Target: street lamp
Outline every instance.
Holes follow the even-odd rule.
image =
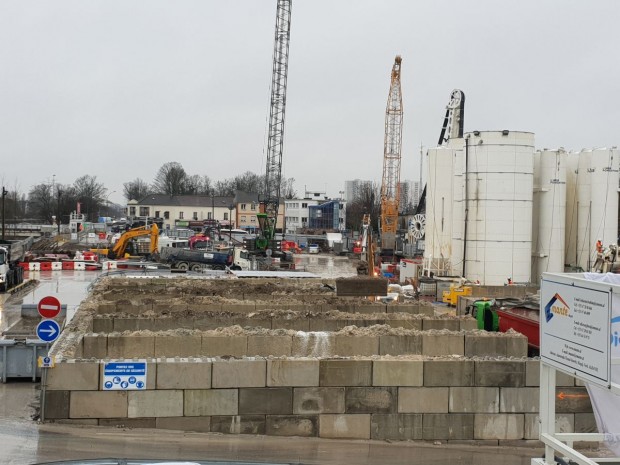
[[[232,220],[232,211],[235,207],[234,204],[230,204],[228,207],[229,211],[229,234],[230,242],[232,242],[232,231],[234,224],[234,223]]]
[[[108,193],[105,200],[106,210],[106,212],[109,216],[109,200],[108,200],[110,195],[114,193],[116,193],[116,191],[111,191],[113,192]]]

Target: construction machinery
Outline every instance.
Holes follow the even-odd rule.
[[[125,258],[127,253],[131,256],[140,256],[155,255],[158,251],[159,227],[154,223],[149,226],[146,225],[131,229],[121,235],[120,237],[111,249],[91,249],[92,252],[99,253],[105,255],[110,259]],[[147,246],[143,248],[135,240],[136,238],[150,236],[150,240]]]
[[[291,15],[291,0],[278,0],[275,33],[272,73],[270,107],[266,164],[264,197],[262,202],[264,210],[257,214],[260,230],[260,236],[254,240],[255,246],[253,252],[265,253],[269,250],[278,250],[278,246],[274,241],[280,201],[285,114]]]
[[[605,248],[600,245],[598,240],[597,245],[596,259],[591,271],[595,273],[609,273],[607,272],[617,273],[619,265],[618,262],[618,256],[619,250],[617,244],[611,244]]]
[[[386,109],[385,126],[384,149],[383,172],[381,190],[381,215],[380,219],[381,237],[381,252],[382,256],[393,255],[396,247],[396,235],[398,224],[398,220],[400,193],[400,180],[403,112],[401,85],[401,64],[402,60],[400,56],[396,56],[391,75],[391,82]]]
[[[363,275],[376,276],[379,274],[375,272],[375,245],[372,230],[370,216],[369,214],[364,214],[362,225],[362,236],[361,241],[360,262],[357,268],[358,275]]]

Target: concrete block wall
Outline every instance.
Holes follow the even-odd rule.
[[[260,434],[290,436],[314,436],[328,438],[410,440],[481,441],[492,443],[538,439],[538,361],[530,359],[404,358],[315,359],[311,358],[279,359],[257,357],[238,359],[200,358],[148,359],[146,391],[102,391],[102,364],[90,361],[65,361],[48,370],[45,404],[45,420],[81,423],[216,432],[231,434]],[[593,432],[594,420],[586,389],[567,376],[558,376],[556,423],[560,431]]]
[[[476,320],[472,318],[442,318],[424,315],[413,317],[409,319],[401,318],[362,319],[351,313],[351,318],[330,319],[320,318],[307,318],[301,312],[289,319],[277,316],[249,316],[244,314],[225,317],[221,316],[207,316],[156,318],[146,317],[137,315],[132,317],[108,315],[104,316],[98,315],[93,318],[92,333],[106,333],[130,331],[163,331],[180,328],[204,331],[237,325],[243,327],[271,329],[289,329],[297,331],[338,331],[348,326],[366,327],[379,324],[397,328],[423,331],[432,330],[467,331],[476,329],[477,325]]]
[[[478,331],[414,331],[383,333],[379,331],[359,334],[339,333],[302,333],[275,331],[261,333],[249,332],[231,335],[209,332],[194,331],[180,335],[157,332],[96,334],[85,334],[75,356],[88,359],[118,358],[228,356],[242,357],[247,356],[289,356],[298,357],[315,356],[326,357],[341,356],[404,355],[480,357],[484,356],[527,357],[527,339],[519,334],[489,333]],[[499,376],[506,373],[500,368]]]

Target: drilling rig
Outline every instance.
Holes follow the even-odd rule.
[[[291,0],[278,0],[275,34],[272,73],[270,107],[264,195],[262,202],[265,210],[257,215],[261,232],[255,243],[255,250],[263,251],[269,255],[279,249],[275,236],[280,199],[285,112],[291,17]]]
[[[385,124],[383,172],[381,190],[381,216],[380,220],[381,236],[381,256],[393,256],[396,248],[396,235],[398,224],[398,220],[400,193],[400,178],[403,110],[401,88],[401,64],[402,60],[400,56],[396,56],[391,75],[391,83],[387,102]]]

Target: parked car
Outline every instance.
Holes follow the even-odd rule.
[[[320,250],[319,245],[317,244],[309,244],[308,247],[308,253],[311,254],[318,254]]]

